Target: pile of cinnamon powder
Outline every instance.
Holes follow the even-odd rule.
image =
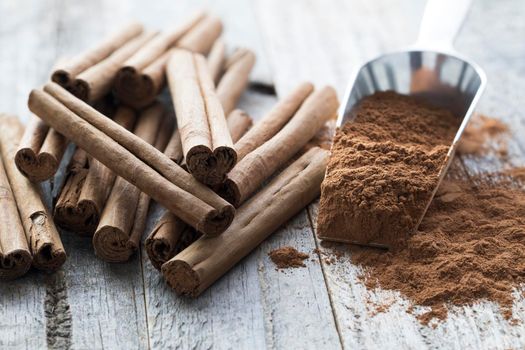
[[[458,180],[446,180],[440,187],[417,232],[408,239],[404,248],[394,252],[381,251],[376,249],[352,247],[351,256],[352,262],[364,267],[364,283],[370,288],[378,287],[399,291],[417,305],[430,306],[431,310],[418,317],[422,323],[427,323],[433,318],[444,319],[447,315],[447,304],[458,305],[470,305],[481,300],[490,300],[498,303],[507,319],[512,316],[513,290],[525,281],[525,192],[516,188],[494,185],[482,185],[477,187]]]
[[[273,263],[280,269],[289,268],[304,267],[306,266],[303,261],[309,258],[309,255],[298,251],[294,248],[289,246],[278,248],[273,250],[268,254]]]
[[[318,222],[318,234],[320,238],[344,242],[351,242],[365,244],[376,243],[393,247],[402,246],[415,228],[438,182],[438,176],[444,164],[447,152],[460,122],[449,111],[431,106],[419,100],[392,92],[378,92],[371,96],[364,98],[352,112],[354,120],[345,124],[335,135],[331,158],[328,165],[326,177],[322,185]]]

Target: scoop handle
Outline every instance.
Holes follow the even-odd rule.
[[[428,0],[421,23],[419,34],[416,44],[416,46],[427,49],[435,49],[449,51],[453,50],[453,44],[455,37],[459,30],[470,7],[471,0]]]

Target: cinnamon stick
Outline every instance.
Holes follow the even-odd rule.
[[[116,173],[136,186],[201,232],[212,235],[221,233],[229,226],[234,214],[234,209],[207,187],[201,184],[154,147],[108,119],[86,104],[55,84],[50,83],[45,86],[46,92],[33,90],[29,98],[29,109],[38,112],[47,123],[61,131],[70,139]]]
[[[235,146],[238,156],[238,163],[248,154],[263,144],[277,134],[288,121],[293,117],[304,101],[312,92],[315,89],[311,83],[306,82],[299,85],[289,94],[285,98],[281,100],[236,143]]]
[[[54,210],[54,219],[56,224],[75,233],[83,235],[92,235],[97,228],[104,205],[108,197],[115,180],[115,174],[96,159],[91,159],[88,161],[84,150],[78,149],[75,153],[70,164],[69,173]],[[128,130],[132,128],[135,122],[135,114],[133,110],[126,107],[119,107],[113,118],[114,122],[122,126]],[[85,158],[82,163],[82,156]]]
[[[137,208],[133,225],[127,246],[133,252],[137,251],[140,245],[141,238],[145,230],[147,221],[147,216],[151,200],[149,196],[143,192],[141,192]],[[165,149],[173,132],[174,126],[174,119],[169,115],[165,115],[164,119],[156,139],[155,146],[159,151]]]
[[[170,212],[166,212],[149,235],[145,242],[146,251],[150,260],[155,268],[160,269],[161,265],[176,255],[199,237],[199,234],[192,228],[187,225]],[[234,135],[234,140],[242,136],[247,131],[247,125],[252,125],[252,119],[245,113],[237,109],[228,116],[228,127],[231,134]],[[169,147],[166,147],[165,155],[169,151]],[[182,149],[179,154],[182,160]],[[171,142],[176,136],[172,136]],[[180,143],[180,135],[178,139]]]
[[[208,15],[201,21],[195,25],[195,27],[186,34],[178,41],[176,47],[205,55],[209,53],[214,43],[221,33],[223,28],[221,20],[217,16]]]
[[[205,59],[202,55],[179,49],[175,49],[169,61],[167,68],[168,80],[176,114],[177,122],[181,137],[184,156],[189,172],[200,181],[209,185],[215,185],[220,183],[224,180],[226,173],[232,169],[236,162],[236,153],[233,147],[233,143],[227,127],[225,115],[215,92],[214,88]]]
[[[239,209],[233,223],[220,237],[204,238],[199,239],[172,259],[161,266],[162,273],[168,284],[178,293],[196,297],[224,274],[279,227],[290,219],[319,195],[320,186],[323,179],[328,158],[328,151],[314,148],[295,161],[258,193]]]
[[[154,228],[145,241],[145,249],[152,264],[156,269],[160,270],[162,265],[191,244],[199,237],[199,234],[192,228],[187,225],[172,213],[168,211],[166,211]]]
[[[232,140],[235,143],[250,129],[253,124],[252,118],[245,112],[239,109],[236,109],[230,113],[227,119],[228,130],[229,130]],[[237,148],[236,144],[234,148]]]
[[[115,181],[105,207],[101,216],[100,222],[93,237],[93,245],[96,255],[103,260],[110,262],[120,262],[127,261],[133,252],[128,247],[128,242],[134,221],[129,219],[135,217],[140,195],[140,190],[120,176]],[[161,123],[164,114],[164,110],[161,104],[157,103],[145,110],[138,119],[134,133],[148,143],[153,144]]]
[[[26,236],[20,219],[15,199],[13,195],[1,156],[0,157],[0,279],[9,280],[17,278],[25,274],[31,266],[32,258],[27,242]]]
[[[243,48],[239,48],[228,58],[225,64],[225,71],[218,84],[216,91],[224,110],[225,115],[229,115],[236,107],[240,97],[248,85],[250,72],[255,64],[255,54],[250,50]]]
[[[220,191],[221,195],[237,207],[259,188],[263,182],[295,155],[318,131],[336,112],[339,104],[335,90],[330,87],[325,87],[312,93],[304,102],[292,118],[276,135],[259,147],[244,157],[229,174]]]
[[[207,16],[204,12],[198,12],[180,25],[157,35],[128,59],[122,66],[118,72],[114,81],[113,88],[116,97],[123,103],[135,108],[142,108],[152,103],[165,83],[164,73],[167,60],[169,56],[168,50],[185,34],[193,28]]]
[[[36,268],[48,271],[56,270],[65,262],[66,254],[59,235],[48,211],[42,202],[40,190],[38,185],[32,183],[26,178],[21,176],[13,162],[6,162],[4,164],[18,208],[19,213],[33,258],[33,264]],[[18,143],[23,134],[23,126],[17,118],[13,117],[4,117],[0,119],[2,132],[0,135],[0,151],[3,159],[13,159],[17,149],[19,147]]]
[[[123,63],[137,51],[146,43],[150,41],[156,34],[155,32],[145,32],[130,40],[121,47],[116,50],[106,58],[98,63],[88,68],[76,76],[69,84],[68,89],[76,96],[81,99],[90,103],[96,101],[109,93],[112,87],[116,75]]]
[[[222,75],[224,69],[226,49],[226,46],[223,40],[217,39],[213,45],[209,54],[207,58],[210,72],[214,84],[218,83]]]
[[[143,30],[141,23],[133,22],[126,25],[96,46],[80,54],[71,60],[65,61],[56,67],[51,77],[52,81],[57,83],[64,87],[68,87],[73,79],[79,74],[89,68],[97,64],[126,43],[133,38],[141,34]]]
[[[175,130],[175,131],[170,139],[165,151],[165,155],[169,157],[172,161],[179,165],[181,164],[184,158],[184,155],[182,147],[182,143],[179,129]]]
[[[17,167],[21,173],[33,182],[41,182],[51,179],[55,174],[58,168],[66,148],[67,141],[62,135],[51,129],[36,116],[33,115],[20,143],[20,148],[16,153],[14,159]]]

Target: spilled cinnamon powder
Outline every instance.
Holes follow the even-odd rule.
[[[272,250],[268,255],[272,261],[279,269],[290,268],[304,267],[306,266],[303,261],[309,258],[309,255],[298,251],[294,248],[289,246],[285,246],[277,249]]]
[[[468,125],[465,129],[458,145],[458,152],[465,155],[470,155],[479,156],[487,154],[492,150],[502,157],[506,157],[508,153],[507,139],[509,135],[509,129],[507,125],[500,120],[480,114],[478,114],[473,116]]]
[[[364,244],[379,244],[391,247],[402,245],[414,230],[422,215],[438,183],[439,174],[443,167],[448,150],[458,128],[459,122],[448,110],[431,106],[415,98],[391,92],[379,92],[362,100],[352,112],[353,119],[336,132],[326,177],[322,185],[318,221],[318,234],[321,239]]]
[[[475,186],[463,181],[453,180],[446,180],[440,187],[417,232],[409,238],[405,247],[395,252],[386,252],[368,248],[351,247],[351,261],[364,267],[364,282],[367,287],[397,290],[417,305],[428,306],[432,309],[418,317],[422,323],[428,323],[432,318],[443,319],[447,316],[447,304],[459,306],[470,305],[482,300],[498,302],[507,320],[512,316],[513,290],[525,281],[525,192],[516,188],[507,188],[496,185],[483,185]]]

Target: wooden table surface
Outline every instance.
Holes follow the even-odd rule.
[[[448,348],[453,349],[494,349],[525,348],[525,300],[519,296],[514,309],[515,317],[522,321],[513,326],[503,319],[496,305],[484,302],[471,307],[453,308],[448,319],[434,328],[423,326],[405,310],[410,306],[399,294],[386,291],[368,291],[357,279],[358,268],[346,261],[331,265],[312,252],[320,244],[313,235],[317,205],[313,203],[282,228],[196,300],[178,297],[168,288],[143,251],[126,264],[108,264],[95,258],[90,241],[67,232],[61,234],[69,257],[62,269],[51,276],[32,271],[18,281],[0,284],[0,349],[42,348],[109,349],[229,348],[240,349],[276,348],[281,349],[325,348],[416,349]],[[360,62],[376,54],[411,43],[416,35],[425,1],[401,0],[226,0],[222,1],[168,0],[143,1],[135,0],[0,0],[0,111],[17,114],[26,121],[28,117],[26,102],[29,90],[45,82],[55,59],[74,54],[94,43],[104,34],[131,18],[140,19],[153,28],[162,28],[179,20],[196,8],[206,7],[223,18],[225,25],[225,38],[230,47],[244,45],[256,51],[258,58],[252,81],[275,86],[278,96],[283,95],[299,82],[305,80],[335,86],[341,98],[351,72]],[[455,45],[458,50],[476,60],[488,73],[488,87],[477,111],[500,118],[512,126],[513,137],[509,144],[510,158],[504,161],[490,155],[484,158],[457,157],[452,172],[463,177],[512,165],[525,165],[525,0],[476,0]],[[277,272],[267,256],[270,249],[288,244],[312,255],[305,268]],[[277,99],[253,88],[242,97],[241,105],[256,118],[261,117]],[[44,184],[49,203],[62,176],[58,174],[54,185]],[[155,204],[150,216],[148,231],[163,210]],[[391,305],[385,313],[375,313],[373,303]]]

